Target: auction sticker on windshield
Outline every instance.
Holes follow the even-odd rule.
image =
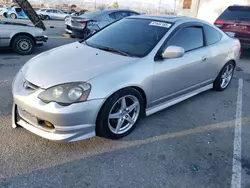
[[[148,25],[161,27],[170,28],[171,24],[163,22],[156,22],[154,21],[152,22]]]

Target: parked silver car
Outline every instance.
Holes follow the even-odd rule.
[[[0,48],[11,48],[15,50],[18,53],[22,55],[28,55],[32,53],[35,47],[35,46],[39,46],[48,41],[48,37],[44,35],[44,33],[42,29],[36,27],[30,26],[24,24],[8,22],[0,21]]]
[[[91,34],[92,34],[104,27],[116,21],[125,17],[136,15],[139,15],[139,13],[135,12],[136,11],[117,9],[106,9],[104,10],[99,10],[91,12],[86,12],[82,15],[77,17],[73,16],[65,20],[66,30],[66,32],[74,35],[75,37],[80,38],[85,38]]]
[[[212,25],[199,20],[185,17],[160,15],[162,16],[136,16],[123,19],[105,28],[85,41],[72,43],[43,53],[27,62],[18,73],[13,83],[13,95],[14,99],[13,112],[13,127],[21,126],[40,136],[51,140],[64,141],[76,141],[89,138],[98,135],[114,139],[120,138],[130,133],[134,128],[140,117],[145,114],[150,115],[182,101],[200,93],[213,88],[218,91],[222,91],[227,88],[231,80],[240,55],[240,44],[238,40],[230,37]]]
[[[67,14],[62,11],[63,10],[57,9],[40,9],[42,10],[38,10],[37,12],[39,16],[43,19],[54,20],[64,20],[69,17],[70,17],[70,14]]]

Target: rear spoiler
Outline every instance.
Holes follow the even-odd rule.
[[[236,33],[232,32],[225,32],[229,37],[234,38],[235,38]]]

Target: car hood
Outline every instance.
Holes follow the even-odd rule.
[[[23,74],[25,79],[35,85],[45,89],[59,84],[71,82],[83,81],[87,81],[106,72],[111,71],[132,62],[138,58],[129,57],[116,54],[108,52],[93,48],[79,42],[75,42],[70,44],[59,47],[43,53],[35,57],[26,63],[22,69]]]

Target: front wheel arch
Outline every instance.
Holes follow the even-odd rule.
[[[36,43],[35,37],[28,33],[19,33],[15,34],[14,36],[12,36],[10,44],[10,47],[12,47],[13,43],[15,38],[19,36],[27,36],[31,38],[32,38],[32,39],[35,45]]]

